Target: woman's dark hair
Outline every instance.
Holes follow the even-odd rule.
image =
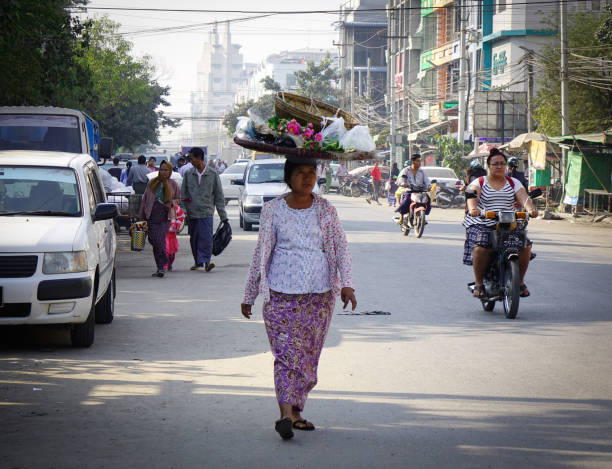
[[[293,162],[287,159],[284,166],[284,181],[290,189],[291,187],[290,182],[293,171],[299,167],[299,166],[306,165],[314,167],[316,170],[316,161],[314,160],[311,162],[301,162],[299,163]]]
[[[138,164],[145,164],[146,162],[146,157],[144,155],[140,155],[137,160]]]
[[[486,161],[487,163],[487,165],[489,165],[491,158],[495,156],[502,156],[507,162],[507,156],[501,152],[498,148],[494,148],[492,149],[491,149]]]
[[[126,167],[130,168],[132,166],[132,162],[131,161],[127,161],[126,163]]]

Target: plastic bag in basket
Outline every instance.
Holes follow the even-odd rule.
[[[248,140],[256,140],[255,129],[253,123],[249,117],[243,116],[238,117],[238,122],[236,126],[235,136],[241,139]]]
[[[352,149],[369,152],[374,151],[376,147],[374,142],[369,132],[369,128],[366,126],[355,126],[345,134],[339,142],[341,146],[347,150]]]
[[[344,123],[343,117],[333,118],[324,117],[321,123],[322,128],[327,122],[328,124],[321,132],[322,138],[323,136],[322,144],[325,145],[331,144],[334,140],[340,142],[347,132]]]

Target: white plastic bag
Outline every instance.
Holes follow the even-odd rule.
[[[247,113],[252,122],[252,123],[257,133],[265,134],[272,133],[268,125],[268,121],[258,114],[253,107],[248,109]]]
[[[375,150],[376,146],[371,136],[370,135],[368,126],[360,126],[358,125],[349,130],[342,138],[339,143],[347,151],[351,149],[370,152]]]
[[[344,124],[344,119],[341,117],[335,118],[331,117],[331,118],[324,117],[320,125],[324,126],[327,122],[331,122],[320,132],[323,138],[322,142],[324,146],[331,143],[335,141],[341,142],[339,141],[346,135],[347,131]]]
[[[255,131],[252,120],[249,117],[243,116],[238,117],[238,122],[236,126],[235,136],[241,139],[248,140],[255,140]]]

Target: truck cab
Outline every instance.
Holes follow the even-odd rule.
[[[13,107],[0,107],[0,150],[27,150],[63,152],[81,154],[89,154],[101,165],[112,154],[112,139],[100,137],[100,131],[97,122],[80,110],[42,106],[17,106]]]

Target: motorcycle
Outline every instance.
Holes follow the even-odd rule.
[[[409,211],[403,218],[400,228],[404,236],[408,236],[411,229],[414,229],[416,238],[420,238],[422,236],[426,222],[426,210],[429,199],[429,191],[427,187],[423,186],[412,186],[407,190],[410,192],[409,196],[411,201]]]
[[[496,301],[502,301],[505,315],[509,319],[515,319],[518,313],[520,294],[519,251],[526,247],[527,237],[526,227],[528,223],[529,213],[520,211],[490,211],[480,215],[484,219],[494,219],[496,223],[495,228],[491,233],[492,254],[487,271],[483,279],[483,284],[485,292],[484,297],[479,298],[485,311],[493,311]],[[540,189],[529,192],[531,199],[543,194]],[[475,198],[477,193],[470,191],[466,191],[466,198]],[[473,296],[475,282],[468,283],[468,289]]]
[[[447,186],[441,185],[435,197],[435,201],[440,208],[444,209],[452,207],[465,207],[465,197],[458,187]]]

